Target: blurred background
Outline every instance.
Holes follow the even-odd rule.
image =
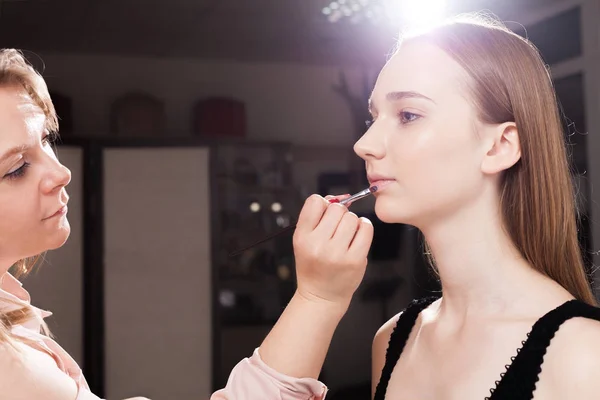
[[[66,247],[47,255],[46,264],[25,281],[37,306],[54,311],[50,326],[59,341],[80,363],[94,392],[111,400],[137,395],[160,399],[203,399],[224,385],[232,367],[261,343],[295,290],[291,233],[231,258],[229,253],[294,222],[304,199],[312,193],[328,194],[353,193],[366,187],[364,165],[352,152],[352,144],[364,133],[368,98],[378,72],[393,48],[403,24],[470,11],[490,11],[538,46],[551,70],[565,118],[564,125],[581,202],[580,237],[590,273],[593,251],[600,247],[594,184],[600,185],[599,132],[600,44],[597,36],[600,0],[451,0],[443,1],[375,0],[0,0],[0,47],[19,47],[46,79],[60,118],[62,139],[58,149],[59,157],[73,172],[70,209],[72,236]],[[331,389],[328,399],[370,399],[370,345],[377,329],[412,299],[438,289],[426,266],[418,230],[405,226],[378,222],[370,199],[357,203],[353,210],[374,220],[375,234],[367,275],[335,336],[321,376]]]

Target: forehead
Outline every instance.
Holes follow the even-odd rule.
[[[44,130],[45,126],[45,116],[43,112],[24,91],[10,87],[0,87],[0,144],[3,148],[6,143],[21,142],[28,139],[32,135],[38,134]]]
[[[455,101],[464,95],[464,84],[468,81],[468,76],[464,69],[445,52],[435,45],[422,41],[414,40],[403,43],[398,50],[385,66],[379,76],[373,92],[373,100],[378,102],[383,101],[386,94],[390,92],[403,91],[413,91],[418,92],[432,99],[438,104]]]

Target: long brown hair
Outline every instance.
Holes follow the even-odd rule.
[[[514,33],[498,22],[480,15],[464,15],[419,35],[407,36],[404,40],[426,41],[439,47],[460,64],[470,77],[468,89],[482,122],[489,124],[515,122],[518,130],[521,148],[521,160],[503,174],[501,185],[501,206],[505,228],[519,251],[532,267],[559,283],[576,298],[589,304],[596,305],[596,300],[588,283],[577,234],[575,193],[566,150],[566,141],[561,122],[557,100],[550,74],[537,49],[531,42]]]
[[[0,89],[15,88],[27,94],[38,107],[44,112],[46,119],[46,129],[55,136],[58,132],[58,119],[46,84],[40,74],[27,62],[22,53],[14,49],[0,49]],[[12,326],[22,323],[32,317],[32,309],[28,306],[13,311],[7,312],[0,310],[0,342],[10,341],[12,339],[11,330]],[[11,269],[16,277],[24,276],[29,273],[41,256],[35,256],[16,262]],[[42,322],[42,333],[49,334],[47,326]]]

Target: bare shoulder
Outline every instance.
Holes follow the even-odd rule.
[[[374,395],[376,386],[380,380],[382,371],[385,363],[385,355],[387,350],[391,335],[402,313],[399,313],[386,322],[385,324],[381,326],[375,335],[372,348],[372,394]]]
[[[396,326],[399,319],[402,314],[402,311],[389,320],[379,328],[375,335],[373,342],[373,351],[377,350],[385,353],[392,333]]]
[[[581,400],[598,398],[598,383],[597,372],[600,368],[600,321],[577,317],[563,323],[552,340],[545,357],[539,382],[545,382],[550,386],[557,398],[568,398],[574,394],[573,389],[577,388],[577,398]]]
[[[373,356],[379,355],[384,359],[392,333],[396,327],[401,316],[404,312],[400,312],[393,317],[380,327],[375,336],[373,343]],[[420,308],[422,312],[417,316],[416,325],[419,325],[422,320],[439,306],[439,298],[435,301],[426,303],[426,307]],[[414,307],[416,301],[411,303]]]
[[[75,381],[59,369],[54,360],[50,355],[36,350],[22,343],[16,343],[15,347],[3,341],[0,345],[0,398],[8,398],[16,400],[34,399],[59,400],[75,400],[77,396],[77,387]]]

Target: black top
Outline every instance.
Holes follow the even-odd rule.
[[[593,319],[600,321],[600,309],[589,305],[578,300],[570,300],[541,317],[533,326],[526,339],[522,341],[522,347],[516,350],[516,356],[511,357],[511,363],[505,366],[506,372],[500,374],[500,378],[490,390],[490,396],[484,400],[532,400],[545,354],[552,339],[563,322],[575,317],[581,317]],[[382,372],[380,381],[377,386],[374,400],[384,400],[392,372],[402,352],[420,312],[426,308],[438,298],[429,297],[424,299],[414,300],[401,315],[394,330],[391,335]]]

